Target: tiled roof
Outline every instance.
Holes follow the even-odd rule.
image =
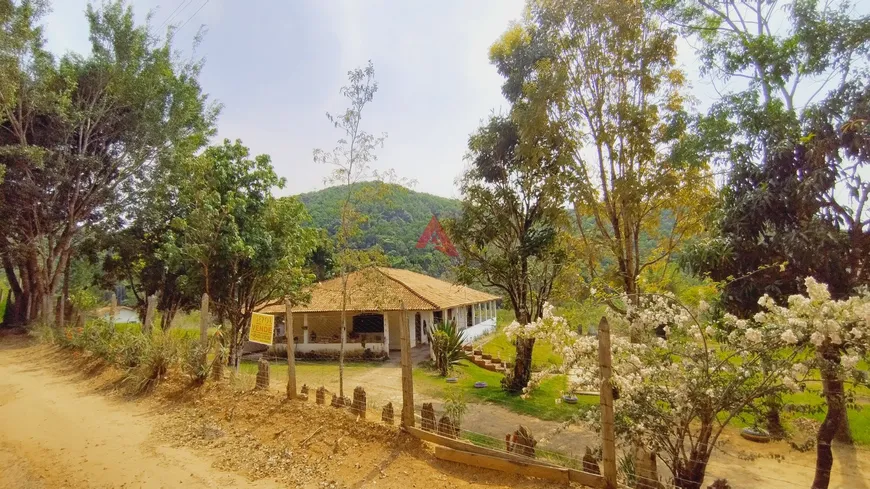
[[[406,310],[437,310],[484,302],[498,299],[497,296],[410,271],[380,267],[373,267],[354,272],[348,275],[348,302],[346,311],[383,311],[400,310],[403,302]],[[340,277],[317,283],[311,291],[311,299],[308,304],[294,307],[293,312],[334,312],[342,310],[342,281]],[[282,303],[267,305],[259,311],[263,313],[284,313],[284,307]]]

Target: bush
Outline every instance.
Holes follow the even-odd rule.
[[[443,323],[439,322],[434,324],[430,327],[430,335],[432,339],[432,348],[435,358],[436,369],[439,371],[441,376],[447,376],[449,368],[465,357],[462,348],[464,341],[464,332],[457,330],[455,321],[448,321]]]
[[[81,332],[77,337],[77,346],[108,362],[113,362],[113,351],[112,346],[116,332],[113,326],[105,320],[99,319],[94,319],[86,323]]]
[[[157,384],[179,357],[179,345],[177,340],[165,332],[158,331],[149,338],[145,338],[144,345],[140,356],[138,365],[128,371],[127,380],[132,382],[134,392],[143,392],[150,389]]]
[[[112,360],[115,365],[121,368],[127,369],[131,369],[135,368],[139,365],[148,340],[145,335],[138,331],[130,329],[122,329],[117,332],[114,337],[111,345],[112,351]]]
[[[210,349],[209,345],[203,346],[199,340],[192,341],[184,339],[181,343],[182,371],[189,376],[193,382],[200,384],[204,383],[211,371],[211,362],[207,362],[207,356]]]
[[[59,344],[58,336],[62,336],[61,332],[50,326],[45,324],[39,323],[34,326],[29,330],[29,334],[40,342],[50,344]]]

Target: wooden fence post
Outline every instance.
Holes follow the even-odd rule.
[[[65,325],[65,298],[64,294],[60,294],[58,301],[59,306],[56,321],[56,327],[59,329],[63,329]]]
[[[54,302],[53,298],[51,294],[45,294],[43,301],[43,306],[44,310],[43,315],[43,322],[46,326],[50,326],[54,321],[53,313],[54,309]]]
[[[601,378],[600,389],[600,400],[602,435],[602,470],[606,489],[617,489],[617,476],[613,400],[613,391],[611,382],[612,370],[610,330],[606,318],[602,317],[598,329],[599,351],[599,362]]]
[[[147,298],[147,306],[146,310],[145,321],[142,327],[143,333],[150,335],[152,331],[152,325],[154,318],[156,306],[157,299],[156,295],[153,294]]]
[[[200,321],[200,341],[203,351],[206,351],[208,344],[208,327],[210,323],[209,302],[209,297],[207,293],[203,293],[201,300]]]
[[[200,322],[200,335],[201,357],[200,361],[203,368],[207,367],[208,357],[208,327],[210,322],[209,303],[209,297],[207,293],[203,293],[201,299]]]
[[[410,330],[406,315],[404,300],[401,304],[400,332],[401,354],[402,382],[403,405],[402,408],[402,425],[405,427],[414,427],[415,423],[414,412],[413,384],[410,339]]]
[[[118,305],[117,295],[113,292],[111,295],[110,304],[110,316],[109,321],[112,326],[115,324]]]
[[[286,299],[285,304],[285,319],[286,341],[288,370],[287,399],[296,399],[297,395],[296,384],[295,355],[294,333],[293,324],[292,305],[290,301]]]

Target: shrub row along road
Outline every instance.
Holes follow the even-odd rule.
[[[203,488],[226,487],[271,489],[284,486],[268,480],[251,482],[238,475],[219,471],[212,467],[212,461],[185,448],[175,448],[154,442],[150,439],[151,427],[149,413],[140,404],[115,401],[73,383],[47,369],[47,362],[29,357],[21,340],[0,337],[0,463],[0,488],[33,489],[52,488]]]

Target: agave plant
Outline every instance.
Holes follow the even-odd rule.
[[[459,331],[456,327],[455,321],[433,323],[430,327],[430,335],[432,339],[432,347],[435,358],[435,365],[441,376],[447,376],[449,368],[464,358],[464,354],[462,350],[462,346],[464,342],[464,331]]]

